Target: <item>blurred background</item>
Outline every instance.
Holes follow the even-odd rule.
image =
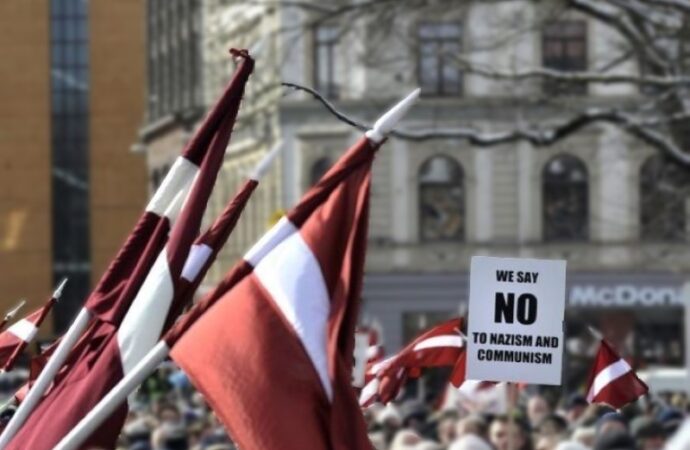
[[[395,351],[429,325],[466,311],[470,256],[485,255],[564,259],[568,260],[565,387],[582,385],[596,348],[586,326],[595,325],[638,369],[665,368],[660,379],[685,386],[684,287],[690,271],[690,96],[690,3],[671,0],[494,0],[244,1],[220,0],[2,0],[0,8],[0,202],[0,310],[10,308],[21,297],[38,306],[64,275],[71,281],[42,336],[46,339],[64,331],[130,230],[147,201],[233,72],[229,47],[249,48],[258,61],[210,206],[209,217],[217,215],[259,158],[279,145],[283,156],[260,187],[201,290],[210,289],[262,233],[314,183],[361,132],[343,120],[343,116],[368,125],[387,107],[419,85],[423,97],[377,157],[374,171],[362,323],[377,329],[387,353]]]

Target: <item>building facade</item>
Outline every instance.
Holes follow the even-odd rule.
[[[12,1],[0,5],[3,29],[8,33],[2,41],[7,59],[0,74],[3,103],[0,119],[0,143],[3,175],[0,208],[3,247],[0,253],[1,292],[0,310],[9,309],[20,297],[28,300],[28,308],[34,308],[45,301],[55,285],[64,277],[71,279],[61,302],[54,310],[54,331],[45,326],[44,335],[65,330],[89,293],[93,281],[98,279],[130,230],[146,200],[146,174],[142,158],[131,153],[130,146],[143,117],[144,37],[144,11],[138,1],[108,2],[87,2],[82,0]]]
[[[686,189],[690,179],[686,171],[614,126],[593,125],[544,149],[522,143],[483,148],[471,146],[466,140],[440,139],[419,140],[391,139],[377,156],[373,171],[369,241],[362,321],[380,325],[387,350],[395,350],[420,330],[438,320],[466,311],[470,260],[473,254],[562,259],[568,260],[567,345],[572,374],[579,371],[592,346],[585,326],[596,325],[628,355],[648,363],[677,364],[683,362],[682,290],[690,265],[686,248],[690,223]],[[200,11],[197,49],[201,52],[200,111],[209,107],[232,70],[225,50],[230,46],[256,47],[257,65],[241,116],[243,120],[228,150],[213,211],[217,213],[253,163],[275,144],[283,147],[282,159],[261,187],[207,282],[211,286],[268,226],[275,212],[293,205],[361,133],[341,123],[310,95],[277,86],[281,80],[314,87],[342,111],[365,122],[372,122],[382,110],[419,85],[423,98],[399,126],[408,130],[430,130],[471,126],[485,133],[497,133],[530,123],[549,124],[564,119],[570,109],[620,104],[644,94],[637,86],[502,80],[464,70],[453,55],[468,54],[483,65],[500,70],[540,67],[566,72],[590,70],[615,53],[621,38],[601,23],[567,12],[552,18],[527,2],[473,3],[470,8],[430,8],[394,17],[392,29],[385,20],[350,20],[350,16],[325,20],[312,9],[295,6],[244,6],[229,0],[192,1]],[[161,135],[143,133],[152,181],[171,160],[194,125],[182,124]],[[497,41],[506,24],[532,20],[541,25]],[[634,74],[640,70],[634,60],[619,64],[611,73]],[[149,55],[149,74],[156,64]],[[534,98],[560,99],[535,103]]]

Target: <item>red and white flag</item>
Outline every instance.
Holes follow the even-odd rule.
[[[309,449],[357,450],[371,448],[351,384],[351,375],[354,335],[361,290],[366,246],[371,165],[378,144],[364,137],[352,147],[286,217],[281,219],[245,256],[212,293],[177,324],[166,337],[173,358],[192,379],[241,448],[296,450]],[[213,347],[213,351],[198,350]]]
[[[420,377],[422,369],[432,367],[451,366],[455,368],[463,355],[465,350],[464,338],[461,332],[462,319],[456,318],[436,326],[425,332],[414,340],[396,355],[371,366],[368,372],[370,380],[362,390],[359,401],[360,405],[366,407],[375,402],[387,403],[395,398],[407,379]],[[456,369],[451,377],[453,380],[457,379]],[[461,375],[464,381],[464,369]]]
[[[587,400],[591,403],[604,403],[618,409],[646,394],[649,390],[647,386],[636,374],[627,361],[618,355],[606,341],[602,339],[592,368],[589,377],[587,393]]]
[[[241,189],[233,206],[240,210],[224,214],[210,231],[193,247],[203,214],[227,146],[247,80],[253,69],[253,61],[246,52],[235,52],[241,60],[236,72],[218,103],[210,113],[149,204],[146,212],[156,217],[154,231],[147,233],[148,239],[142,242],[131,237],[118,257],[109,270],[120,273],[110,276],[89,299],[86,306],[96,317],[73,350],[50,390],[6,449],[51,450],[84,416],[138,361],[157,341],[160,335],[181,311],[193,292],[218,249],[209,247],[208,240],[215,245],[228,235],[227,227],[235,224],[238,215],[256,184],[251,181]],[[122,405],[86,442],[82,448],[102,447],[110,449],[114,446],[127,412],[127,405]]]
[[[18,321],[11,326],[4,332],[0,334],[0,362],[3,371],[10,371],[27,346],[32,342],[44,320],[60,297],[66,281],[62,281],[46,304],[26,317]]]

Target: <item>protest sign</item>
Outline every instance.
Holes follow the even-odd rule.
[[[557,260],[545,260],[489,257],[473,257],[471,265],[468,328],[467,378],[475,380],[520,382],[557,385],[561,384],[566,261]]]

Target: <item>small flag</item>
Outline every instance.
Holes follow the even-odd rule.
[[[462,319],[456,318],[436,326],[425,332],[414,340],[396,355],[371,366],[368,372],[370,380],[362,390],[359,401],[361,406],[368,406],[377,401],[387,403],[397,396],[407,378],[416,378],[420,376],[423,368],[449,366],[456,368],[451,377],[455,382],[460,377],[464,380],[464,373],[463,364],[459,362],[464,352],[464,338],[461,332]]]
[[[34,339],[41,325],[53,306],[59,300],[67,280],[63,280],[50,298],[43,307],[33,312],[26,317],[10,326],[7,330],[0,335],[0,364],[4,365],[1,370],[10,371],[24,350]]]
[[[618,355],[606,341],[602,339],[589,377],[587,399],[591,403],[604,403],[618,409],[644,395],[648,392],[648,387],[636,374],[627,361]]]

